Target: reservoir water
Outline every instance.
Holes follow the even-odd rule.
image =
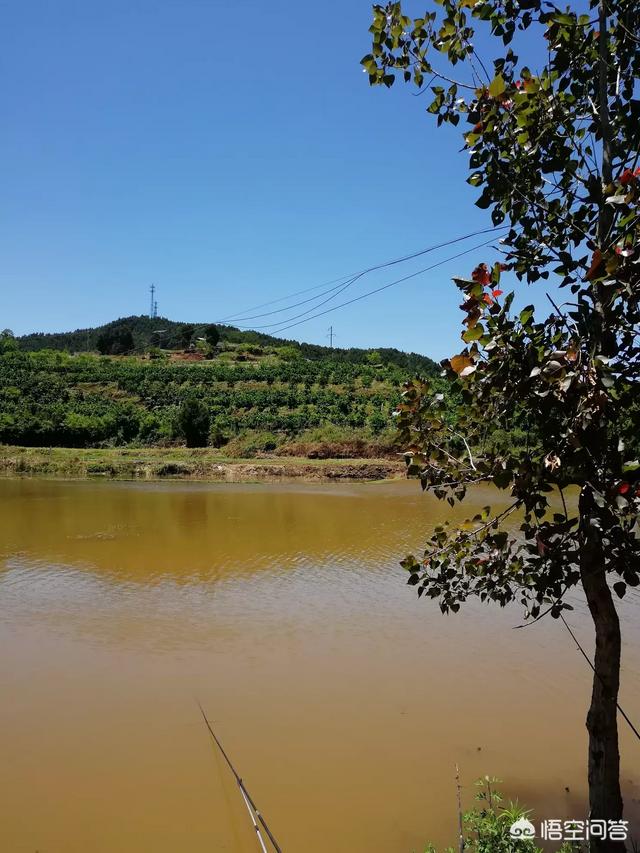
[[[460,766],[465,809],[473,804],[474,780],[485,773],[502,778],[505,792],[534,808],[538,818],[585,817],[586,739],[584,724],[592,675],[561,623],[549,619],[518,631],[522,612],[469,602],[457,615],[442,616],[434,603],[418,599],[397,562],[409,551],[419,551],[430,529],[446,517],[471,515],[495,496],[480,489],[455,512],[407,482],[351,485],[220,485],[168,483],[67,482],[25,479],[0,481],[0,850],[10,853],[153,853],[257,850],[256,839],[235,783],[211,743],[195,702],[199,700],[286,853],[422,853],[426,842],[455,843],[457,827],[455,764]],[[621,703],[631,718],[640,723],[640,626],[637,594],[632,589],[621,605],[624,645]],[[627,817],[640,827],[640,745],[620,722]],[[592,629],[587,610],[577,595],[568,620],[587,649],[592,650]]]

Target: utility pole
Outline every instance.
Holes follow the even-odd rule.
[[[150,303],[150,313],[149,315],[152,319],[155,315],[155,309],[156,303],[154,298],[156,287],[155,289],[155,284],[152,283],[150,287],[151,298]]]
[[[333,327],[332,324],[329,328],[327,337],[329,338],[330,342],[330,347],[332,350],[333,346],[333,340],[334,336]]]

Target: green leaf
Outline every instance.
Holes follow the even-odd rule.
[[[463,342],[470,343],[480,339],[484,334],[484,329],[481,323],[477,323],[474,327],[467,330],[462,336]]]
[[[489,93],[493,98],[497,98],[501,95],[506,91],[506,84],[504,79],[501,74],[498,74],[491,83],[489,87]]]
[[[575,26],[576,22],[576,19],[572,14],[561,13],[554,16],[553,21],[564,26]]]
[[[623,598],[626,592],[627,585],[622,581],[620,581],[613,584],[613,588],[619,598]]]
[[[470,279],[466,279],[459,277],[452,277],[452,281],[456,284],[456,286],[462,290],[466,291],[475,285],[474,281]]]
[[[494,484],[500,489],[505,489],[510,486],[513,479],[512,473],[507,469],[503,471],[499,471],[494,475],[493,480]]]
[[[483,209],[487,209],[491,205],[492,201],[491,193],[488,191],[486,189],[476,201],[475,204],[478,208]]]
[[[519,318],[520,322],[523,326],[527,325],[534,313],[534,306],[531,305],[524,308],[520,313]]]

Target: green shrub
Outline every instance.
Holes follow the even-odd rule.
[[[218,449],[222,447],[228,443],[229,437],[218,423],[214,422],[211,426],[209,432],[209,445]]]
[[[544,853],[532,839],[514,839],[510,837],[510,828],[513,823],[522,818],[529,818],[532,812],[521,807],[517,801],[504,806],[502,794],[495,787],[500,780],[486,776],[476,782],[477,793],[475,799],[481,804],[464,814],[462,819],[463,829],[464,849],[466,853]],[[580,853],[583,849],[582,845],[565,842],[558,850],[558,853]],[[437,848],[428,843],[423,853],[438,853]],[[453,847],[448,847],[441,853],[458,853]]]
[[[185,440],[188,447],[203,447],[207,445],[210,423],[210,415],[208,407],[200,400],[193,395],[183,401],[178,412],[177,421],[178,432]]]
[[[390,416],[378,411],[374,411],[367,419],[367,425],[369,429],[374,435],[378,435],[388,427],[390,423]]]
[[[301,353],[299,348],[292,345],[284,346],[278,349],[278,354],[281,359],[285,361],[295,361],[301,358]]]
[[[234,438],[226,444],[225,451],[228,456],[236,458],[252,458],[260,454],[274,452],[283,441],[283,437],[270,432],[252,432]]]

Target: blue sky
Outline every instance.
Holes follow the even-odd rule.
[[[0,279],[2,325],[16,332],[69,330],[148,311],[148,287],[155,281],[160,314],[177,320],[214,321],[298,290],[490,225],[487,214],[474,207],[458,130],[438,130],[412,88],[370,89],[358,61],[369,48],[370,3],[365,0],[326,0],[324,4],[202,0],[111,0],[107,3],[31,0],[0,5],[4,38],[0,59],[1,136]],[[323,344],[331,322],[338,346],[395,346],[441,358],[459,346],[458,294],[450,275],[467,274],[479,260],[494,260],[493,252],[484,250],[282,334]],[[357,281],[343,296],[352,297],[448,256],[447,250]]]

